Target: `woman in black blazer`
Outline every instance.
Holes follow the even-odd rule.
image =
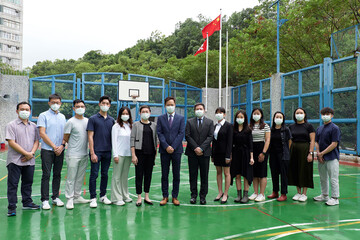
[[[218,121],[215,125],[214,137],[212,147],[212,161],[216,167],[217,173],[217,183],[219,192],[217,196],[213,201],[220,201],[220,198],[222,204],[226,203],[228,198],[228,192],[230,185],[231,178],[230,171],[230,162],[232,149],[233,131],[233,127],[229,122],[225,121],[225,117],[226,113],[224,108],[218,107],[215,112],[215,117]],[[224,172],[225,180],[225,190],[223,193],[222,182],[222,172]]]

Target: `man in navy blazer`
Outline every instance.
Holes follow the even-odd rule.
[[[162,206],[168,203],[169,190],[168,175],[169,175],[170,163],[172,163],[173,184],[172,197],[172,201],[175,206],[181,205],[177,198],[178,198],[180,179],[180,170],[181,156],[183,152],[183,147],[182,142],[184,138],[185,126],[184,117],[178,114],[175,114],[176,101],[174,97],[167,97],[165,100],[165,106],[167,113],[162,115],[158,117],[157,124],[157,128],[158,138],[160,142],[159,153],[160,153],[162,174],[161,181],[161,185],[162,189],[163,199],[160,203],[161,207]]]

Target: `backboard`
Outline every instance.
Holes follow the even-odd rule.
[[[131,101],[148,102],[149,100],[149,82],[129,81],[124,80],[120,80],[118,83],[118,91],[119,101]]]

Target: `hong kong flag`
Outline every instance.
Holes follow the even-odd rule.
[[[221,27],[221,15],[219,15],[216,19],[211,22],[203,28],[202,33],[204,40],[206,37],[208,32],[208,34],[209,38],[215,31],[219,31]]]
[[[196,56],[198,54],[205,52],[207,49],[207,40],[205,40],[205,41],[198,50],[195,54],[194,56]]]

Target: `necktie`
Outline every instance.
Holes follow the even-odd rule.
[[[198,125],[200,129],[202,123],[201,119],[198,119]]]
[[[171,115],[169,115],[169,125],[171,128],[173,120],[173,116]]]

